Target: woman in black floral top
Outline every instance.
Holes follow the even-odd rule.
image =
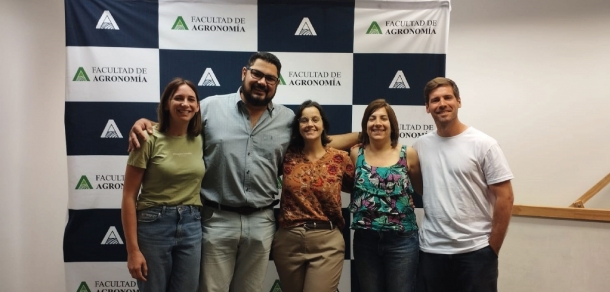
[[[377,99],[370,103],[365,110],[361,124],[362,125],[361,148],[352,148],[351,157],[356,169],[356,180],[349,208],[353,215],[351,228],[355,230],[353,242],[354,264],[361,290],[365,292],[411,292],[415,290],[416,275],[419,251],[418,230],[413,203],[414,189],[421,193],[422,180],[417,152],[413,148],[399,143],[398,123],[395,113],[389,104],[384,99]]]

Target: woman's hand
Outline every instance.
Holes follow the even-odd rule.
[[[143,281],[146,281],[148,270],[147,266],[146,261],[142,253],[139,250],[135,252],[129,253],[128,258],[128,269],[131,276],[135,279]]]

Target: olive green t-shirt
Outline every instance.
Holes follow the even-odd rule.
[[[143,177],[141,189],[137,202],[137,211],[156,206],[166,206],[189,205],[202,206],[200,195],[200,185],[205,172],[205,167],[203,159],[202,136],[191,138],[187,136],[168,136],[158,131],[155,127],[152,133],[139,149],[132,151],[129,156],[127,164],[136,167],[146,169]]]

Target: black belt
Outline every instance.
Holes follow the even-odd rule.
[[[250,215],[255,212],[262,211],[267,209],[271,209],[279,203],[279,200],[274,200],[273,203],[267,206],[258,208],[254,207],[245,206],[243,207],[235,207],[223,205],[209,200],[204,200],[204,205],[215,209],[232,212],[237,213],[241,215]]]
[[[314,229],[323,229],[332,230],[337,226],[330,221],[306,221],[308,222],[304,222],[296,226],[300,226],[303,227],[307,230]]]

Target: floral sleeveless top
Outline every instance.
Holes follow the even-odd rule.
[[[412,196],[414,192],[407,173],[406,150],[406,145],[402,145],[398,163],[388,167],[377,167],[368,165],[364,158],[364,149],[360,147],[355,167],[355,183],[349,208],[353,214],[352,229],[370,229],[378,231],[388,231],[392,230],[402,232],[418,230]]]

